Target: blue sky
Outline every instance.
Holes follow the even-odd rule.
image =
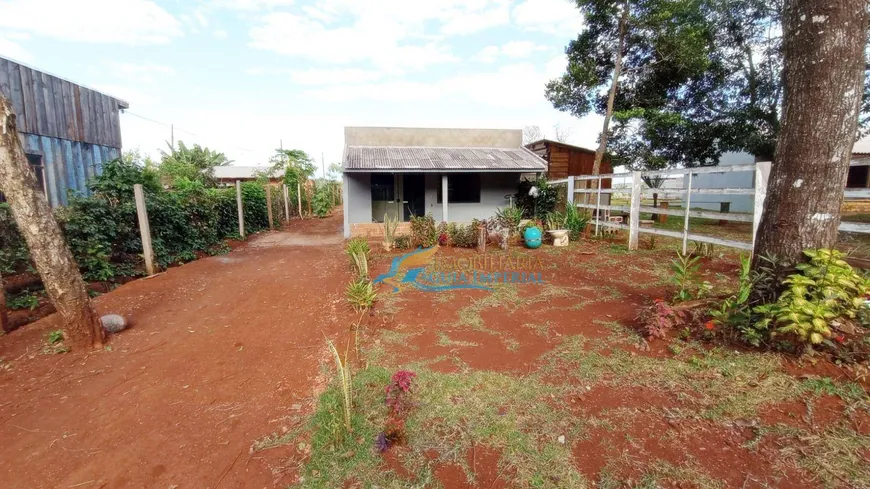
[[[154,154],[169,138],[168,122],[176,125],[176,139],[204,144],[227,153],[238,164],[263,165],[282,139],[285,148],[302,148],[328,164],[341,159],[344,125],[436,127],[481,127],[514,128],[537,124],[551,138],[556,124],[570,132],[569,142],[593,147],[600,128],[601,118],[592,115],[580,120],[554,110],[543,96],[545,82],[565,70],[564,47],[582,28],[581,16],[567,0],[223,0],[204,1],[100,0],[0,0],[0,54],[129,101],[131,109],[121,117],[125,149],[139,148],[143,153]]]

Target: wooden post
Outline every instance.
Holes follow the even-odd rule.
[[[752,236],[753,252],[755,247],[756,237],[766,198],[769,176],[771,168],[771,162],[760,162],[756,164],[755,177],[754,201],[753,222],[753,229]]]
[[[241,182],[237,179],[235,183],[236,188],[238,213],[239,233],[240,236],[243,240],[245,237],[245,231],[243,209],[243,205],[241,187]]]
[[[286,184],[282,184],[284,203],[285,217],[285,221],[288,222],[290,221],[288,188]]]
[[[632,180],[629,223],[629,250],[638,250],[639,225],[640,221],[639,216],[640,212],[639,210],[642,198],[642,172],[638,171],[632,172]]]
[[[266,195],[267,211],[269,226],[270,230],[274,229],[273,220],[272,204],[271,193],[271,189],[270,185],[266,185],[265,188]]]
[[[684,208],[684,225],[683,229],[682,252],[684,256],[687,252],[687,245],[691,203],[691,198],[693,174],[689,171],[688,176],[687,187],[685,191]]]
[[[602,178],[598,177],[597,182],[597,190],[596,195],[597,193],[596,204],[596,236],[599,236],[599,225],[602,221],[601,220],[601,212],[600,208],[601,202],[600,203],[601,197],[601,179]]]
[[[313,215],[312,210],[312,195],[310,186],[308,185],[308,181],[306,181],[306,193],[308,204],[308,208],[309,216]]]
[[[658,222],[661,223],[666,223],[667,221],[668,215],[666,214],[658,214]],[[659,206],[661,209],[668,210],[669,208],[669,202],[665,201],[661,202],[659,202]]]
[[[720,213],[730,213],[730,202],[720,202]],[[727,219],[720,219],[718,223],[720,226],[729,224]]]
[[[141,238],[146,271],[149,276],[154,274],[153,253],[151,238],[150,228],[143,188],[141,184],[134,184],[134,196]]]
[[[298,211],[300,219],[303,219],[302,210],[301,188],[301,184],[298,180],[297,183],[297,197]]]
[[[570,206],[574,206],[575,194],[575,177],[569,175],[567,178],[567,195],[566,204]]]

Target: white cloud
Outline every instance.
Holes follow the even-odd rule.
[[[284,6],[289,6],[294,4],[294,0],[216,0],[211,3],[211,7],[223,8],[237,10],[247,10],[251,11],[274,8]]]
[[[99,43],[117,43],[135,45],[168,43],[173,37],[183,36],[180,21],[150,0],[88,0],[66,1],[38,0],[11,0],[0,4],[0,27],[14,29],[42,36],[71,41]]]
[[[347,84],[366,83],[383,79],[386,75],[383,71],[377,70],[352,69],[310,69],[302,71],[291,71],[289,74],[292,81],[299,84],[306,85],[328,85]]]
[[[512,10],[513,23],[526,30],[543,32],[556,35],[574,37],[579,33],[583,26],[583,19],[574,2],[566,0],[524,0]]]
[[[223,29],[218,29],[213,32],[213,36],[218,39],[226,39],[229,35],[227,31]]]
[[[369,62],[382,69],[421,69],[427,66],[457,60],[445,47],[433,42],[422,44],[410,44],[403,42],[405,32],[401,25],[388,25],[391,21],[384,19],[365,19],[352,26],[329,28],[322,23],[307,17],[284,13],[270,13],[263,17],[262,24],[250,30],[250,46],[256,48],[327,63],[346,63]]]
[[[464,9],[458,9],[444,24],[441,29],[442,33],[450,35],[459,34],[468,34],[482,31],[486,29],[510,23],[510,2],[500,1],[494,2],[476,2],[469,2]]]
[[[481,50],[474,58],[475,60],[487,63],[495,62],[499,57],[516,58],[523,58],[528,57],[536,52],[549,50],[549,47],[537,44],[531,41],[510,41],[501,46],[488,46]]]
[[[0,56],[9,58],[26,63],[32,63],[35,58],[33,54],[21,45],[15,42],[8,37],[0,36]]]

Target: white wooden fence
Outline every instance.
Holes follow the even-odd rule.
[[[624,173],[576,176],[550,182],[553,184],[567,184],[567,204],[591,210],[595,227],[595,234],[599,236],[601,227],[629,230],[629,250],[636,250],[640,233],[645,233],[674,238],[682,240],[682,252],[686,253],[689,240],[752,251],[766,196],[771,162],[761,162],[756,164],[676,169],[643,172],[637,171]],[[698,234],[690,232],[690,217],[752,223],[752,241],[748,242]],[[692,195],[754,195],[754,213],[717,212],[691,209]],[[754,186],[747,188],[692,188],[693,175],[731,172],[755,172]],[[625,193],[625,189],[601,188],[602,179],[631,178],[630,191],[631,196],[629,205],[601,205],[601,194]],[[641,226],[640,213],[664,214],[684,217],[682,232]],[[643,177],[663,177],[684,174],[685,187],[681,189],[644,188]],[[674,197],[682,199],[682,209],[674,209],[646,206],[642,205],[643,198],[656,194],[663,198]],[[850,222],[843,222],[838,229],[845,232],[870,233],[870,224]],[[628,212],[628,224],[602,219],[603,212]],[[844,198],[870,198],[870,189],[844,190]],[[595,203],[575,202],[577,194],[595,196]],[[593,188],[578,188],[577,181],[595,181]],[[852,166],[861,166],[861,162]]]

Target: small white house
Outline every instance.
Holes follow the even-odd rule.
[[[436,222],[469,222],[492,217],[498,209],[509,205],[511,195],[516,194],[522,173],[542,173],[546,171],[546,161],[522,146],[522,130],[397,128],[373,127],[346,127],[345,132],[345,146],[343,159],[344,237],[380,234],[380,224],[387,215],[405,224],[411,217],[432,214]]]

